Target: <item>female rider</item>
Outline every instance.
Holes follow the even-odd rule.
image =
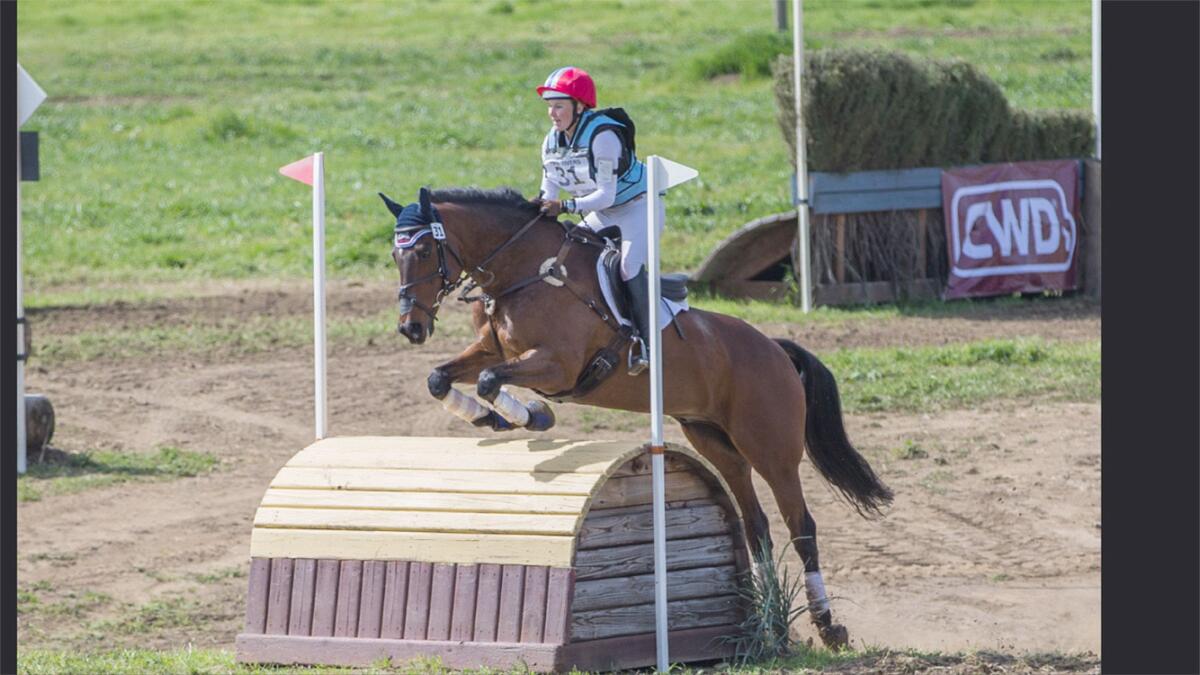
[[[552,126],[541,145],[543,176],[539,198],[544,212],[553,217],[563,213],[583,214],[583,223],[595,231],[616,225],[621,233],[621,274],[629,293],[632,318],[638,332],[635,353],[630,356],[629,373],[635,376],[649,365],[644,340],[648,334],[649,312],[649,285],[646,268],[646,245],[647,215],[645,201],[646,183],[645,166],[634,153],[634,125],[621,109],[596,110],[596,87],[588,73],[576,67],[565,67],[554,71],[536,91],[547,103]],[[560,189],[570,194],[571,198],[558,200]]]

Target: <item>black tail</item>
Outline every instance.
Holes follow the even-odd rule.
[[[845,433],[838,390],[834,376],[815,356],[790,340],[776,339],[777,343],[786,351],[804,381],[807,403],[806,441],[810,456],[819,473],[847,499],[860,515],[869,517],[882,515],[882,507],[891,504],[893,492],[880,481],[865,459],[852,446]]]

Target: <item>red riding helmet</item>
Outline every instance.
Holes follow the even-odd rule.
[[[578,100],[590,108],[596,108],[596,88],[594,82],[588,73],[580,68],[572,67],[562,67],[551,73],[542,86],[538,87],[536,91],[542,98],[546,99],[570,97]]]

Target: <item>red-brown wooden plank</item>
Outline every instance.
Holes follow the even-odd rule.
[[[527,566],[525,576],[525,590],[522,610],[520,642],[525,643],[539,643],[543,641],[546,612],[547,587],[548,579],[548,566]]]
[[[363,561],[355,560],[342,560],[341,565],[336,606],[336,615],[334,627],[334,637],[356,637],[361,593],[362,567]]]
[[[571,600],[574,595],[574,571],[570,568],[550,568],[547,587],[544,636],[542,641],[546,643],[562,644],[568,642],[571,619]]]
[[[365,561],[363,565],[362,586],[360,596],[360,609],[359,613],[357,637],[372,638],[378,638],[381,634],[382,611],[385,588],[386,561]]]
[[[454,597],[451,619],[450,640],[469,641],[473,639],[476,608],[476,597],[478,578],[478,565],[472,564],[459,564],[456,570]]]
[[[409,566],[408,598],[404,626],[404,638],[411,640],[425,640],[429,619],[429,605],[433,567],[432,563],[412,562]]]
[[[390,561],[386,563],[385,594],[380,632],[380,638],[403,638],[403,633],[407,600],[408,578],[409,563],[401,561]]]
[[[252,558],[249,572],[246,611],[245,634],[260,634],[265,633],[269,591],[271,559],[261,558]]]
[[[522,603],[524,596],[524,566],[518,565],[503,565],[501,575],[501,584],[496,641],[516,643],[520,641]]]
[[[499,607],[501,566],[497,564],[479,564],[477,574],[477,586],[475,604],[475,615],[473,633],[473,640],[477,642],[491,642],[496,641],[497,620]]]
[[[289,618],[293,564],[292,559],[284,558],[274,558],[271,564],[270,585],[266,626],[266,633],[271,634],[283,635],[287,634]]]
[[[318,560],[313,617],[311,635],[317,637],[331,637],[334,633],[338,584],[340,573],[340,561],[324,559]]]
[[[310,636],[315,596],[316,559],[296,559],[293,564],[293,577],[288,629],[288,635]]]
[[[454,593],[456,564],[435,563],[433,568],[429,609],[429,623],[427,629],[427,640],[449,640]]]

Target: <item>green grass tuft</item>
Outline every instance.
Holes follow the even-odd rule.
[[[806,604],[797,602],[804,590],[804,576],[791,577],[782,560],[790,546],[784,546],[777,559],[773,557],[768,541],[760,541],[757,548],[755,568],[744,572],[739,581],[738,594],[746,613],[740,625],[738,636],[727,640],[733,644],[735,652],[733,662],[742,666],[772,662],[798,654],[802,645],[792,637],[791,627],[797,618],[809,610]]]
[[[778,55],[792,53],[792,34],[775,31],[757,31],[743,34],[706,54],[696,57],[691,63],[691,73],[698,78],[710,79],[723,75],[739,75],[750,78],[764,78],[771,75],[771,64]]]
[[[928,452],[914,441],[910,439],[906,439],[900,447],[893,449],[892,454],[896,459],[907,460],[924,458],[928,457]]]
[[[18,477],[18,501],[37,501],[46,495],[62,495],[137,480],[161,480],[195,476],[213,471],[220,461],[210,453],[188,451],[169,446],[159,448],[155,453],[149,454],[109,451],[99,451],[53,456],[45,463],[31,463],[26,474]]]

